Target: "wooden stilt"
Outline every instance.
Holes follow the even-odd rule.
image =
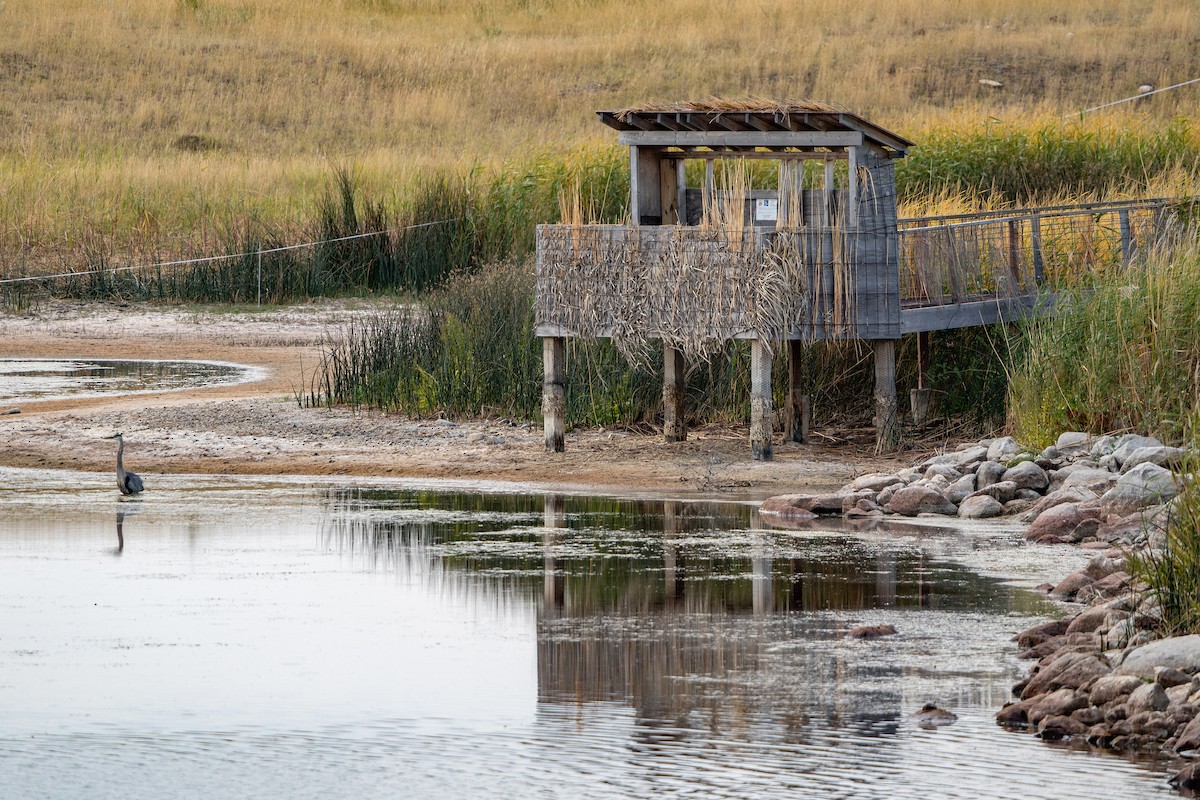
[[[684,363],[681,351],[668,345],[664,345],[664,378],[663,391],[664,423],[663,427],[664,437],[667,442],[681,442],[686,440],[687,432],[685,416],[685,396]]]
[[[896,449],[899,439],[895,377],[896,358],[895,353],[895,340],[875,340],[873,344],[875,360],[875,386],[874,397],[876,408],[875,424],[876,428],[876,452],[886,452]]]
[[[565,413],[566,407],[564,381],[565,373],[565,339],[560,337],[543,337],[543,365],[544,369],[542,405],[546,448],[547,452],[563,452],[565,447]]]
[[[753,459],[758,460],[771,460],[773,456],[772,447],[773,422],[772,399],[772,361],[770,351],[766,342],[756,339],[751,343],[751,414],[750,435]]]
[[[811,419],[810,398],[807,392],[809,382],[804,343],[798,340],[791,340],[787,342],[789,370],[787,407],[784,414],[784,437],[787,442],[807,443],[809,439],[809,430]]]
[[[931,396],[931,391],[927,384],[930,359],[930,336],[928,331],[917,333],[917,371],[918,383],[917,387],[910,390],[910,406],[913,424],[921,425],[928,415]]]

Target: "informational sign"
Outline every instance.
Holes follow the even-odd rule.
[[[755,201],[755,212],[754,216],[756,222],[773,222],[778,220],[778,199],[760,199]]]

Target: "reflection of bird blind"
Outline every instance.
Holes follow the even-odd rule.
[[[687,354],[702,357],[735,335],[777,340],[815,325],[832,335],[853,335],[856,323],[852,314],[856,284],[851,254],[858,251],[841,228],[813,227],[798,231],[774,231],[747,227],[737,231],[677,227],[575,226],[561,225],[539,227],[536,317],[538,324],[556,325],[573,335],[621,340],[660,339]]]

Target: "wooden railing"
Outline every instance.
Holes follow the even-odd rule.
[[[1183,228],[1179,212],[1189,201],[1156,199],[1148,200],[1047,207],[899,220],[899,255],[901,302],[904,307],[947,305],[996,298],[1017,298],[1082,284],[1178,240]]]

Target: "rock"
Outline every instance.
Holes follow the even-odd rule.
[[[1105,623],[1109,610],[1103,607],[1093,607],[1085,610],[1077,615],[1071,622],[1067,629],[1067,633],[1088,633],[1096,631],[1099,627]]]
[[[1134,735],[1148,736],[1158,740],[1165,739],[1171,732],[1171,728],[1165,714],[1160,711],[1148,710],[1132,714],[1127,720]]]
[[[1132,578],[1127,572],[1118,571],[1095,581],[1090,587],[1096,592],[1098,597],[1109,598],[1123,594],[1131,584]]]
[[[1051,716],[1043,719],[1038,725],[1038,735],[1042,738],[1048,740],[1056,740],[1078,735],[1084,735],[1089,727],[1078,721],[1066,716]]]
[[[1081,589],[1092,584],[1096,580],[1082,570],[1080,570],[1069,574],[1058,584],[1054,587],[1051,593],[1069,599],[1073,598]]]
[[[1147,517],[1151,515],[1139,510],[1130,514],[1113,518],[1101,525],[1096,532],[1096,537],[1107,542],[1118,542],[1131,543],[1145,536],[1149,521]]]
[[[896,474],[889,474],[878,473],[861,476],[852,481],[847,488],[851,491],[867,490],[878,492],[889,486],[896,485],[904,485],[905,482]]]
[[[1006,470],[1001,480],[1015,483],[1018,489],[1045,490],[1049,485],[1049,479],[1046,472],[1033,461],[1024,461]]]
[[[1182,730],[1178,735],[1176,745],[1176,750],[1180,752],[1189,751],[1200,750],[1200,716],[1196,716]]]
[[[1120,472],[1124,473],[1143,463],[1151,463],[1172,470],[1181,469],[1187,454],[1186,450],[1177,447],[1161,446],[1137,448],[1122,463]]]
[[[1090,434],[1084,432],[1063,432],[1058,437],[1054,446],[1056,450],[1060,452],[1064,455],[1077,455],[1087,451],[1091,440]]]
[[[1191,688],[1192,676],[1172,667],[1160,666],[1155,669],[1154,682],[1166,689],[1168,689],[1186,684]]]
[[[1153,679],[1157,667],[1170,667],[1190,675],[1194,675],[1200,672],[1200,634],[1188,635],[1156,640],[1127,652],[1117,670],[1118,674],[1137,675],[1148,680]]]
[[[794,495],[782,495],[769,498],[760,505],[760,512],[767,515],[771,515],[788,519],[815,519],[818,515],[808,507],[810,496],[798,494]]]
[[[922,466],[923,470],[937,464],[947,464],[958,468],[960,472],[967,466],[981,461],[987,458],[988,447],[981,445],[973,445],[960,450],[936,456],[923,462]]]
[[[949,487],[943,494],[949,501],[958,505],[968,496],[974,493],[976,489],[976,474],[968,474],[962,476]]]
[[[1025,521],[1031,523],[1043,512],[1058,505],[1070,502],[1080,502],[1097,499],[1099,495],[1092,491],[1081,487],[1072,487],[1065,489],[1061,489],[1048,493],[1034,505]]]
[[[1148,711],[1161,711],[1166,709],[1170,703],[1163,687],[1154,683],[1139,685],[1130,695],[1125,704],[1129,718],[1141,712]]]
[[[1126,434],[1119,437],[1116,447],[1110,453],[1119,467],[1135,451],[1142,448],[1163,446],[1163,442],[1153,437],[1141,436],[1133,434]]]
[[[1097,678],[1110,673],[1110,667],[1098,656],[1091,653],[1072,652],[1059,657],[1033,675],[1021,693],[1022,699],[1031,697],[1061,688],[1077,689]]]
[[[1002,437],[996,439],[988,446],[987,457],[989,461],[998,462],[1006,461],[1013,456],[1021,452],[1022,449],[1016,441],[1011,437]]]
[[[1028,706],[1032,704],[1037,699],[1024,701],[1006,703],[996,714],[995,718],[998,723],[1004,725],[1025,725],[1029,722],[1027,714]]]
[[[22,409],[19,407],[11,407],[6,409],[2,412],[0,414],[5,415],[17,415],[22,413]]]
[[[870,639],[897,634],[898,632],[895,627],[889,624],[876,624],[878,625],[859,626],[850,630],[847,635],[849,638],[864,639]]]
[[[901,483],[887,487],[880,491],[877,496],[876,501],[879,505],[886,508],[891,499],[900,488],[904,488],[905,484]]]
[[[1101,523],[1100,519],[1096,518],[1082,520],[1070,533],[1063,538],[1069,542],[1079,543],[1087,539],[1095,538]]]
[[[1141,508],[1166,502],[1170,500],[1178,494],[1179,489],[1175,475],[1169,470],[1149,462],[1143,462],[1120,477],[1114,486],[1102,496],[1100,502],[1108,515],[1126,515]]]
[[[1040,660],[1051,654],[1055,653],[1066,645],[1065,637],[1056,637],[1042,642],[1034,646],[1020,652],[1017,657],[1023,660],[1036,659]]]
[[[981,519],[999,516],[1004,513],[1004,505],[998,500],[988,495],[973,495],[962,501],[957,512],[958,517],[966,519]]]
[[[1026,540],[1038,540],[1047,535],[1066,537],[1085,519],[1100,517],[1100,510],[1089,504],[1079,503],[1062,503],[1042,512],[1032,523],[1025,535]]]
[[[977,490],[972,496],[991,496],[1002,504],[1015,499],[1018,488],[1014,482],[1008,481],[998,481]]]
[[[1080,488],[1087,489],[1097,493],[1102,493],[1108,490],[1117,480],[1117,476],[1105,469],[1085,466],[1077,466],[1059,471],[1056,480],[1062,477],[1056,486],[1051,487],[1057,490]],[[1062,473],[1066,473],[1065,478]]]
[[[885,508],[890,512],[907,516],[916,516],[922,513],[933,513],[947,515],[953,515],[957,513],[956,506],[935,490],[920,486],[909,486],[896,491]]]
[[[1200,788],[1200,764],[1190,764],[1182,769],[1169,779],[1168,783],[1177,790],[1182,791],[1194,792]],[[1190,748],[1182,748],[1178,742],[1174,748],[1181,752],[1186,749],[1195,749],[1194,747]]]
[[[1059,619],[1033,626],[1017,634],[1015,640],[1019,647],[1026,648],[1040,644],[1045,641],[1065,634],[1070,622],[1070,619]]]
[[[990,460],[981,463],[976,473],[976,482],[977,490],[983,489],[1001,480],[1007,468],[995,461]]]
[[[935,727],[953,724],[957,719],[957,715],[947,710],[940,708],[932,703],[926,703],[920,711],[914,714],[914,718],[921,727]]]
[[[1063,688],[1039,696],[1028,707],[1026,713],[1030,724],[1037,724],[1043,719],[1050,716],[1069,716],[1075,711],[1089,706],[1087,695],[1070,688]]]
[[[952,482],[962,476],[961,472],[953,466],[948,464],[936,464],[929,466],[923,477],[927,480],[931,480],[937,476],[941,476]]]
[[[1104,722],[1105,718],[1105,714],[1101,709],[1088,705],[1073,712],[1070,716],[1088,727]]]
[[[1003,504],[1004,506],[1004,511],[1006,515],[1017,515],[1028,511],[1033,505],[1033,501],[1025,499],[1018,498]]]
[[[1090,687],[1088,697],[1090,704],[1098,707],[1107,705],[1115,701],[1126,697],[1144,683],[1138,676],[1112,674],[1100,677]]]
[[[1103,435],[1094,442],[1088,452],[1091,457],[1097,459],[1107,455],[1111,454],[1116,447],[1118,437],[1109,435]]]

